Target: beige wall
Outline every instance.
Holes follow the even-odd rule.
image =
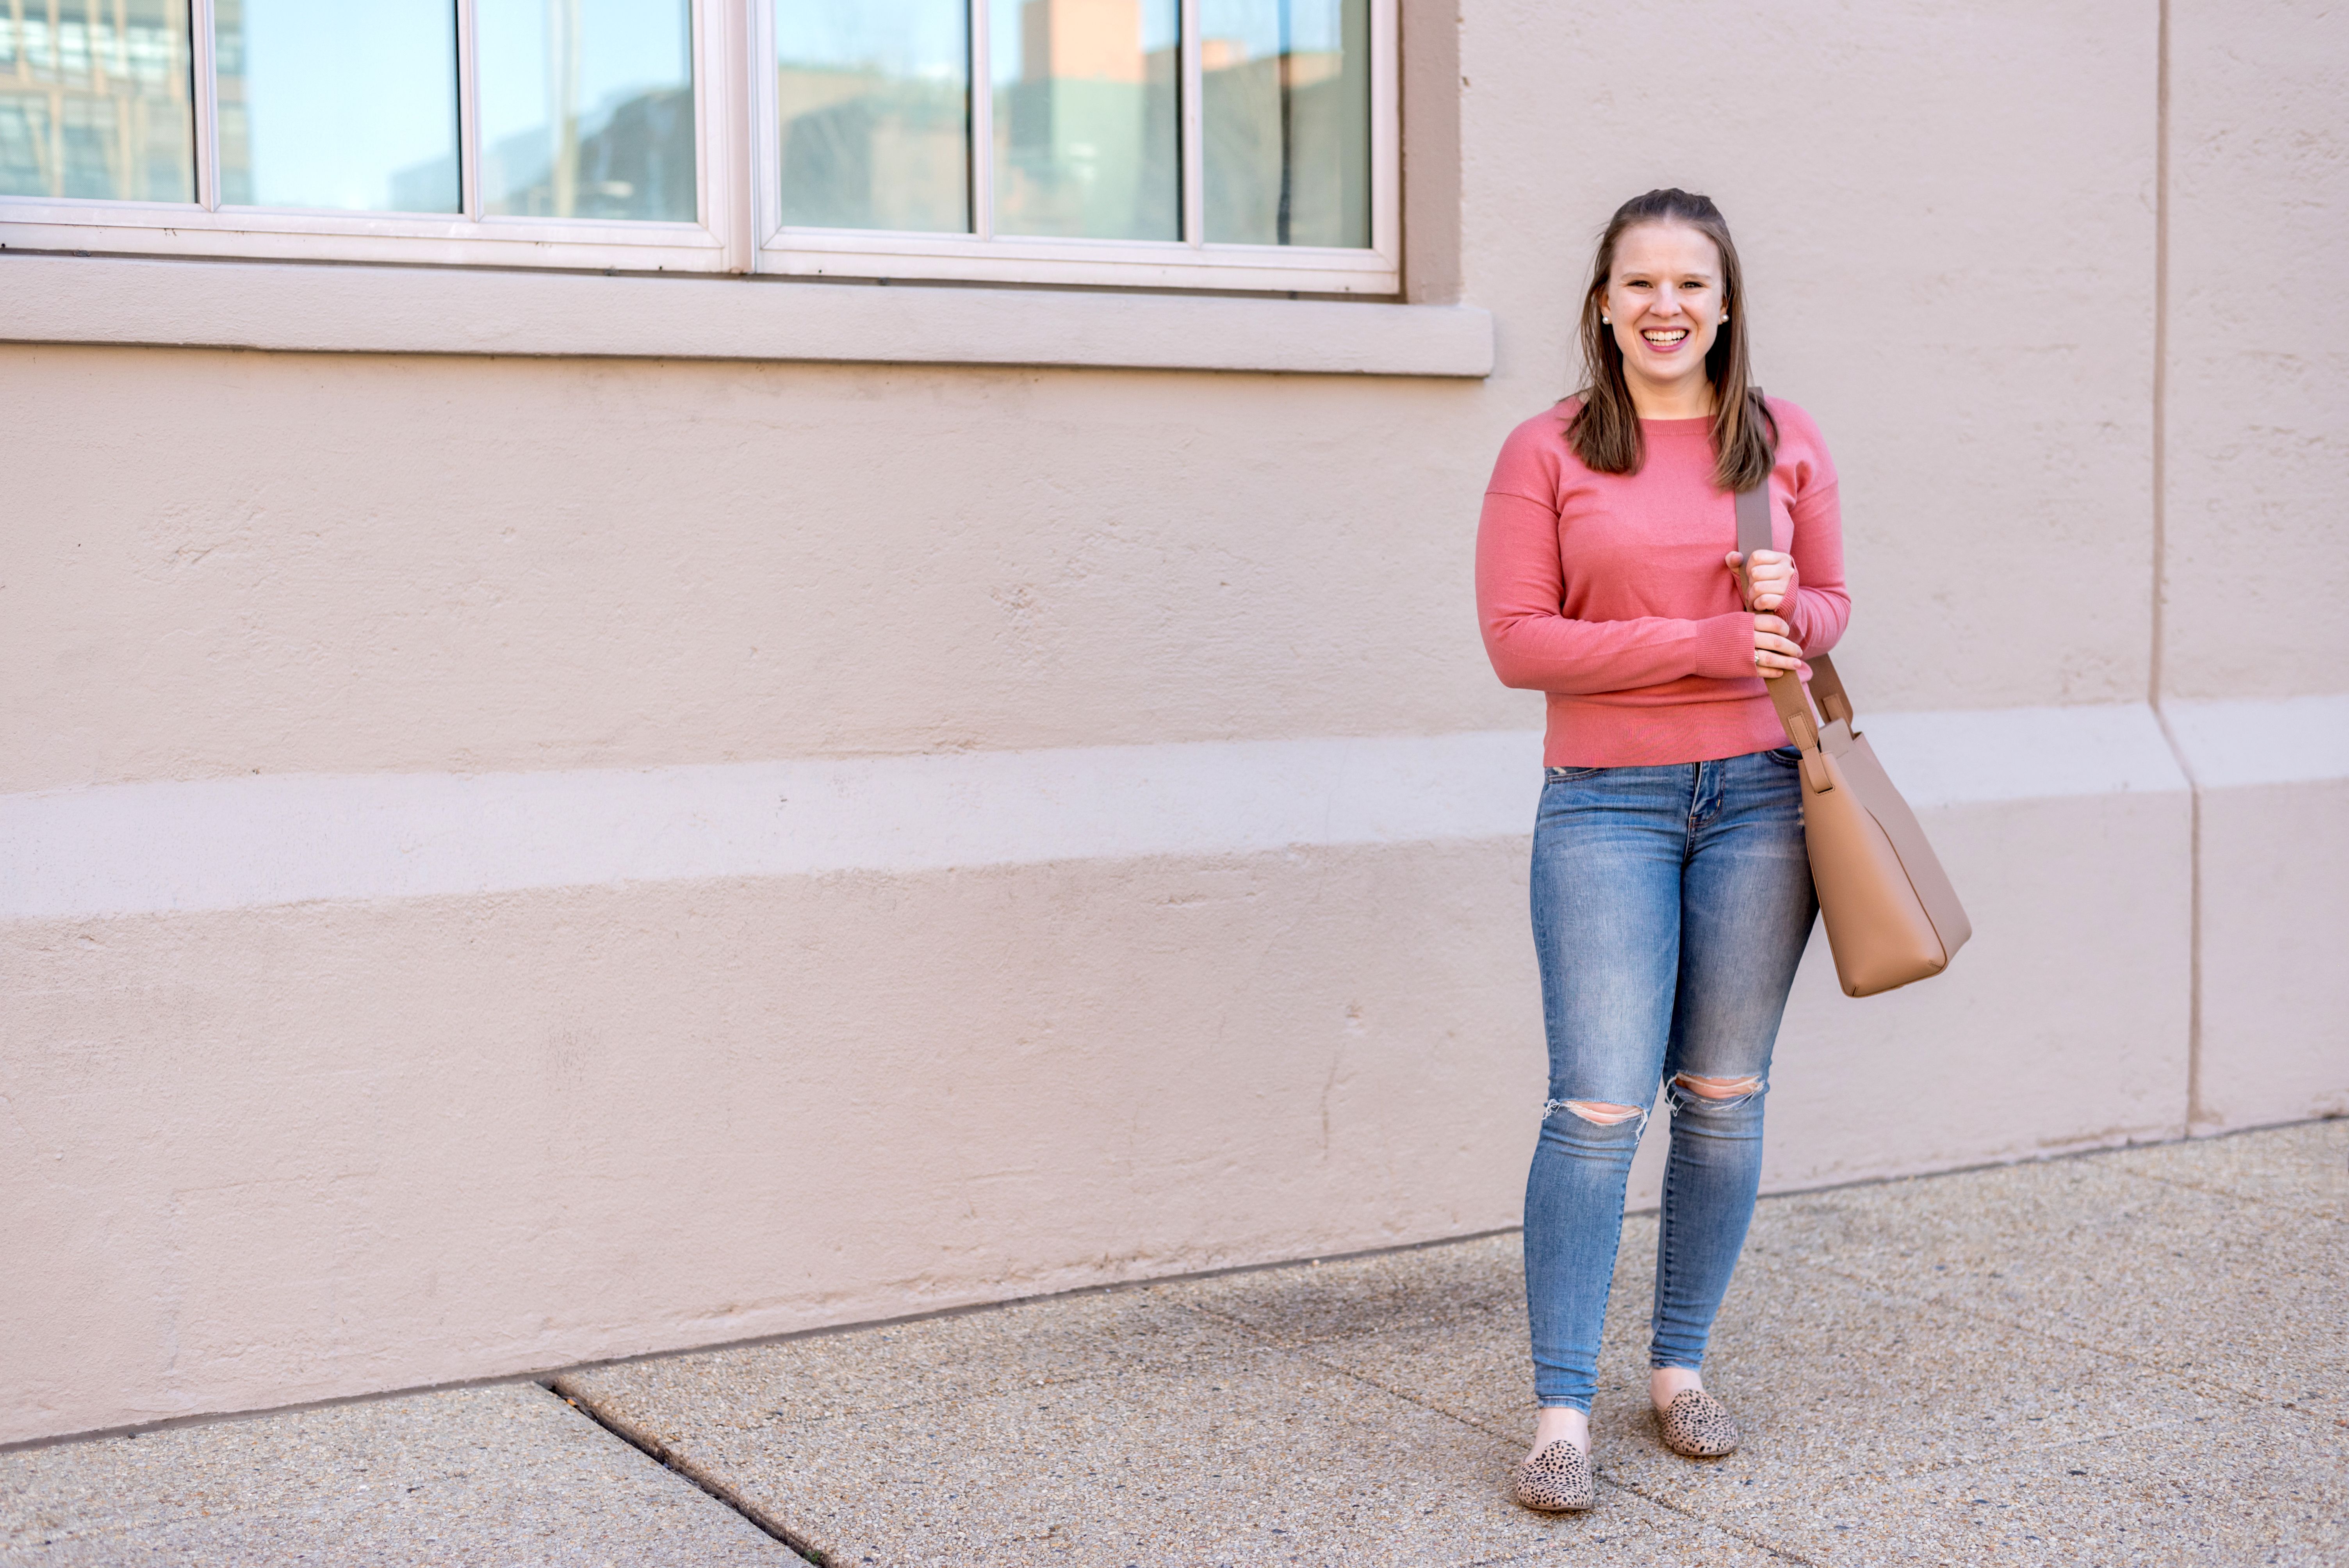
[[[2288,3],[2240,6],[2195,2],[2173,5],[2162,515],[2161,696],[2180,713],[2199,787],[2199,953],[2194,1117],[2201,1127],[2241,1126],[2323,1110],[2349,1114],[2349,982],[2338,956],[2349,913],[2349,785],[2337,759],[2264,778],[2238,760],[2260,741],[2235,727],[2197,738],[2192,704],[2349,694],[2349,299],[2340,266],[2349,222],[2349,17],[2339,7]],[[2349,701],[2280,707],[2269,722],[2312,743],[2349,749]]]
[[[0,1217],[5,1439],[525,1369],[1171,1272],[1420,1240],[1511,1224],[1542,1083],[1522,872],[1537,748],[1504,783],[1446,775],[1540,714],[1484,665],[1467,572],[1478,491],[1500,435],[1559,393],[1588,239],[1617,201],[1661,181],[1713,192],[1742,235],[1765,384],[1817,415],[1840,460],[1857,614],[1842,661],[1973,911],[1978,938],[1944,981],[1854,1004],[1813,955],[1780,1046],[1767,1180],[1794,1187],[2349,1109],[2343,987],[2321,961],[2348,940],[2349,759],[2276,735],[2349,728],[2332,604],[2346,563],[2337,406],[2349,322],[2322,288],[2246,295],[2230,283],[2250,238],[2265,279],[2326,277],[2344,229],[2341,19],[2282,4],[2171,14],[2165,284],[2159,16],[2153,5],[1997,5],[1948,13],[1651,9],[1469,0],[1456,38],[1459,108],[1413,146],[1413,288],[1495,313],[1499,367],[1490,377],[156,349],[108,340],[0,344],[10,410],[0,707]],[[759,859],[799,830],[759,767],[859,758],[832,860]],[[1233,800],[1160,794],[1143,849],[1083,802],[1185,772],[1231,744]],[[1423,106],[1454,45],[1416,10],[1407,91]],[[1035,830],[966,855],[954,823],[1024,811]],[[1294,833],[1252,838],[1250,815],[1285,790],[1306,802]],[[446,872],[528,839],[530,853],[470,884]],[[650,778],[647,827],[595,813]],[[1282,746],[1364,737],[1304,765]],[[1016,790],[987,759],[1036,753]]]
[[[45,675],[0,732],[10,789],[250,772],[573,768],[762,758],[1478,728],[1528,721],[1481,665],[1463,569],[1500,406],[1475,382],[1087,371],[302,356],[45,346],[5,350],[25,398],[17,440],[79,459],[30,465],[13,487],[24,538],[11,553],[44,585],[0,629],[0,659]]]
[[[2173,5],[2166,387],[2162,696],[2187,700],[2349,692],[2349,548],[2344,548],[2344,475],[2349,475],[2349,295],[2339,263],[2349,223],[2349,20],[2341,7],[2282,0],[2252,6],[2184,0]]]

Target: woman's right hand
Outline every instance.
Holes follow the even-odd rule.
[[[1758,614],[1754,616],[1756,673],[1766,678],[1775,678],[1802,669],[1803,649],[1790,638],[1791,625],[1775,614]]]

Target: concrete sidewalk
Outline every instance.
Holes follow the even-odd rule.
[[[1118,1290],[893,1326],[585,1370],[532,1384],[416,1396],[0,1454],[0,1563],[793,1563],[793,1550],[831,1564],[2064,1563],[2349,1563],[2349,1120],[2211,1140],[1764,1201],[1716,1336],[1707,1379],[1745,1420],[1746,1447],[1723,1461],[1689,1462],[1660,1449],[1644,1412],[1640,1356],[1655,1221],[1628,1222],[1595,1421],[1601,1502],[1591,1514],[1549,1519],[1515,1508],[1505,1491],[1530,1424],[1521,1277],[1516,1236]]]

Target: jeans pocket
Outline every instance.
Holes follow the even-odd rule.
[[[1574,781],[1588,779],[1606,771],[1602,767],[1545,767],[1545,781],[1550,783]]]
[[[1775,761],[1790,768],[1799,766],[1801,755],[1799,748],[1791,745],[1767,750],[1764,754]]]

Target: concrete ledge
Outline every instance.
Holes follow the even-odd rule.
[[[2349,973],[2338,957],[2349,932],[2349,884],[2340,871],[2349,861],[2349,694],[2274,699],[2164,703],[2162,713],[2196,788],[2197,994],[2191,1124],[2198,1131],[2251,1127],[2309,1116],[2349,1114],[2349,1063],[2341,1044],[2349,1035]]]
[[[2283,698],[2165,702],[2161,712],[2197,787],[2208,789],[2269,784],[2349,779],[2349,693]]]
[[[1479,308],[1058,291],[806,284],[763,278],[657,278],[410,268],[93,258],[6,253],[0,278],[0,341],[229,348],[305,352],[962,364],[1463,377],[1489,376],[1494,361],[1492,316]]]
[[[515,773],[260,777],[151,782],[0,797],[0,917],[38,918],[276,905],[319,900],[468,895],[546,887],[861,871],[893,872],[1085,860],[1242,854],[1279,848],[1520,838],[1530,831],[1539,781],[1540,736],[1494,731],[1428,737],[1364,737]],[[1880,753],[1919,807],[2187,789],[2147,706],[1876,715],[1866,721]]]

